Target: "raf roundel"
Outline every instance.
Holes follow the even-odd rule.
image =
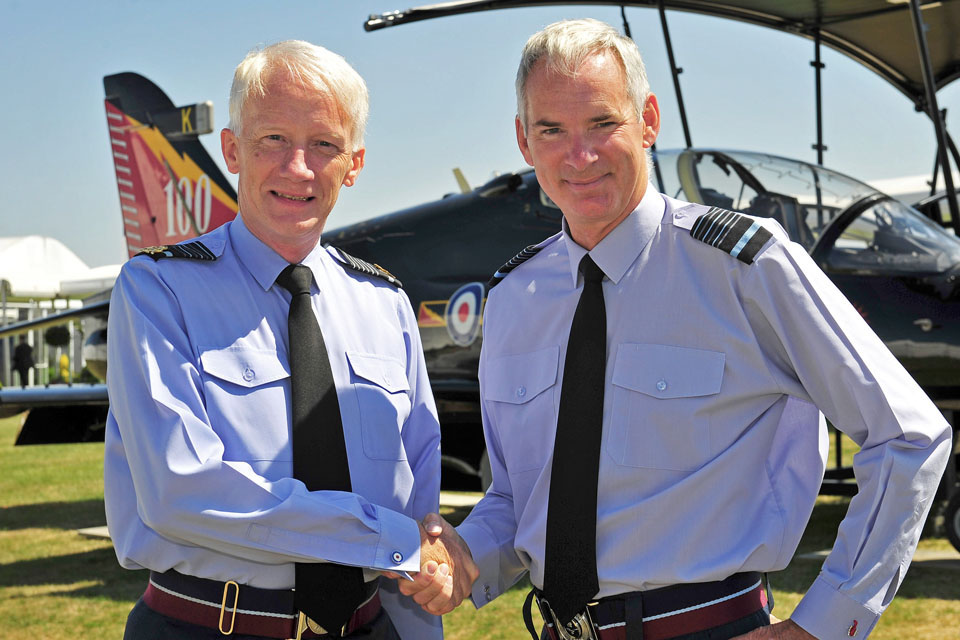
[[[464,347],[471,345],[475,340],[479,332],[481,308],[485,290],[484,285],[478,281],[464,285],[455,291],[448,301],[445,313],[445,325],[452,340],[458,345]]]

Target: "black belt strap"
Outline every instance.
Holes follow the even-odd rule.
[[[536,589],[531,589],[526,597],[522,607],[522,615],[525,625],[533,640],[539,640],[539,635],[537,632],[532,616],[532,604],[536,593]]]
[[[625,612],[626,634],[626,640],[643,640],[643,599],[639,597],[634,598],[628,598],[624,600]]]

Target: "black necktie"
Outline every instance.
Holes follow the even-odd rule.
[[[550,484],[545,551],[543,593],[558,619],[564,625],[590,601],[595,597],[599,590],[596,560],[597,485],[601,442],[606,354],[606,315],[602,287],[603,272],[587,254],[581,261],[579,268],[584,278],[584,284],[572,323],[566,352]]]
[[[352,487],[338,399],[328,356],[321,331],[311,304],[310,293],[312,273],[308,267],[301,265],[288,265],[275,281],[292,294],[288,320],[289,337],[288,350],[291,373],[293,453],[293,473],[310,491],[321,490],[351,491]],[[329,631],[339,631],[362,601],[364,594],[362,569],[330,563],[296,563],[295,607]]]

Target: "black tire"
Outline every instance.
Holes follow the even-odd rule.
[[[960,491],[956,491],[945,507],[944,512],[944,525],[946,529],[948,539],[955,548],[960,552]]]

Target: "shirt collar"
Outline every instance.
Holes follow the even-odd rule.
[[[230,225],[229,232],[230,240],[234,248],[237,258],[257,281],[264,290],[269,290],[280,273],[289,263],[271,248],[253,234],[246,226],[241,215],[237,215]],[[309,267],[314,275],[314,280],[319,283],[318,275],[321,271],[321,259],[326,253],[319,240],[317,244],[301,263]]]
[[[632,212],[602,239],[589,253],[594,261],[611,281],[617,284],[651,239],[662,220],[665,208],[665,203],[659,192],[649,183],[644,195],[636,209]],[[568,251],[573,287],[577,286],[580,261],[588,252],[571,237],[565,217],[562,223],[563,234]]]

